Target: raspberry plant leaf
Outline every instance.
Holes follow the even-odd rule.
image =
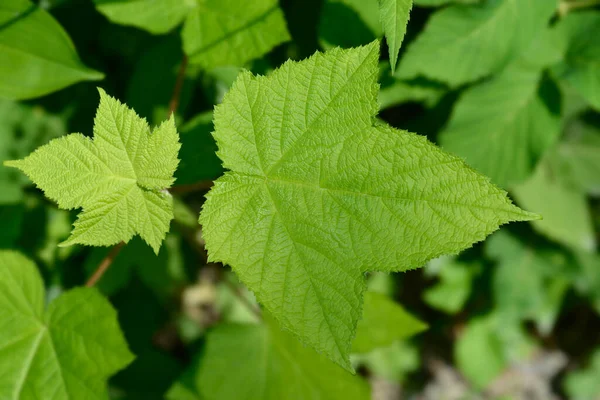
[[[229,264],[275,318],[303,341],[350,371],[349,354],[361,312],[366,271],[401,271],[422,266],[425,261],[443,254],[456,253],[483,239],[505,222],[531,219],[537,217],[514,206],[504,192],[467,166],[459,159],[440,150],[423,137],[374,122],[377,111],[379,43],[374,42],[367,46],[347,50],[335,49],[300,62],[287,62],[268,77],[242,73],[215,112],[215,136],[219,149],[218,154],[228,172],[218,179],[209,193],[200,218],[210,259]]]
[[[500,70],[512,59],[521,54],[528,46],[536,35],[546,27],[557,6],[556,0],[491,0],[473,5],[456,4],[438,11],[431,17],[422,33],[409,45],[398,70],[398,77],[404,79],[414,78],[421,75],[434,80],[438,80],[454,86],[474,81]]]
[[[389,49],[389,54],[392,71],[395,71],[399,51],[405,35],[411,9],[413,4],[413,0],[379,0],[380,10],[380,19]]]
[[[122,241],[127,242],[137,233],[158,253],[173,216],[171,195],[166,191],[174,181],[173,175],[178,164],[179,138],[173,117],[151,131],[146,121],[124,105],[100,89],[100,103],[95,119],[93,140],[78,133],[58,138],[39,148],[23,160],[5,162],[5,165],[21,169],[51,199],[57,202],[60,208],[67,209],[83,208],[76,221],[71,236],[62,245],[82,244],[96,246],[109,246]]]
[[[195,4],[196,0],[105,0],[94,0],[97,10],[104,15],[111,21],[118,24],[134,26],[138,28],[146,30],[154,34],[163,34],[168,32],[181,23]]]
[[[74,289],[63,294],[56,299],[45,309],[44,285],[35,265],[28,259],[14,251],[0,251],[0,307],[3,317],[0,324],[0,398],[5,399],[102,399],[107,399],[106,382],[109,377],[129,364],[134,359],[118,326],[116,313],[108,301],[101,296],[96,289],[84,288]]]
[[[191,63],[198,64],[207,69],[228,65],[243,66],[249,61],[262,56],[268,52],[274,47],[290,39],[283,13],[276,0],[199,0],[185,22],[182,32],[183,45]]]
[[[47,11],[28,0],[1,0],[0,9],[0,97],[19,100],[37,97],[44,95],[81,81],[103,79],[103,74],[88,68],[82,63],[69,36],[61,26]]]

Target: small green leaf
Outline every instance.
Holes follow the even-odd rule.
[[[459,159],[441,151],[423,137],[373,122],[377,109],[379,42],[349,50],[336,49],[315,55],[303,62],[288,62],[267,77],[256,77],[247,72],[241,75],[215,111],[215,133],[220,157],[229,172],[217,180],[208,195],[200,219],[210,259],[231,265],[240,278],[282,325],[344,367],[350,369],[349,355],[358,319],[362,313],[362,293],[365,286],[364,273],[369,270],[402,271],[421,266],[429,259],[448,253],[456,253],[483,239],[502,224],[537,217],[514,206],[503,191],[490,184],[488,179],[470,169]]]
[[[191,63],[199,64],[207,69],[226,65],[243,66],[249,61],[262,56],[281,43],[290,40],[282,10],[279,7],[277,0],[206,0],[198,3],[196,8],[192,11],[186,20],[182,33],[184,49]]]
[[[0,96],[12,99],[27,99],[44,95],[81,81],[88,80],[98,80],[103,78],[103,74],[87,68],[79,59],[74,46],[68,35],[50,14],[28,0],[3,0],[0,9]]]
[[[107,17],[111,21],[118,24],[134,26],[148,31],[154,34],[163,34],[168,32],[181,23],[189,12],[194,6],[196,0],[94,0],[97,10]]]
[[[379,0],[380,8],[380,19],[389,49],[389,54],[392,71],[395,71],[399,51],[405,35],[413,0]]]
[[[493,295],[498,312],[509,318],[515,318],[519,320],[532,320],[536,322],[539,331],[544,334],[550,333],[556,321],[564,296],[569,285],[569,281],[561,272],[551,257],[552,253],[544,253],[528,247],[505,231],[500,231],[489,238],[486,244],[486,252],[489,257],[498,261],[493,278]]]
[[[436,285],[426,290],[423,295],[423,300],[432,307],[450,314],[456,314],[462,309],[471,292],[474,276],[477,271],[477,265],[473,265],[457,261],[453,259],[447,260],[440,260],[441,264],[439,267],[439,276],[440,282]]]
[[[600,40],[600,11],[590,11],[579,13],[569,13],[555,28],[565,50],[565,60],[554,68],[553,72],[559,79],[563,79],[583,96],[593,108],[600,110]]]
[[[568,374],[565,378],[564,383],[564,389],[570,400],[587,400],[596,399],[600,390],[600,367],[600,350],[596,350],[591,356],[588,364],[585,368],[581,368]]]
[[[574,187],[564,180],[559,171],[554,153],[549,153],[539,165],[531,178],[514,188],[514,196],[523,207],[531,207],[543,215],[543,220],[533,221],[533,227],[542,234],[558,242],[575,249],[590,251],[596,248],[596,242],[592,220],[587,198],[582,189]]]
[[[353,342],[352,349],[352,353],[365,353],[379,347],[383,347],[391,345],[395,341],[407,338],[421,332],[427,328],[427,326],[404,310],[400,305],[391,300],[387,296],[380,294],[371,292],[367,292],[364,299],[363,318],[358,322],[356,336]]]
[[[312,350],[305,347],[289,334],[281,330],[267,314],[264,325],[221,325],[208,334],[206,347],[193,378],[195,388],[184,391],[182,384],[176,385],[169,395],[170,399],[176,400],[184,397],[174,397],[179,392],[191,397],[191,393],[198,393],[197,397],[206,400],[271,400],[294,399],[317,400],[321,399],[342,400],[366,400],[370,398],[369,385],[361,378],[351,375]]]
[[[467,163],[483,173],[491,177],[493,182],[505,188],[522,182],[530,176],[541,157],[555,143],[561,131],[561,122],[558,103],[550,109],[547,99],[556,99],[559,95],[558,89],[548,80],[542,80],[541,70],[516,68],[511,68],[481,84],[467,89],[458,101],[448,125],[440,134],[440,142],[445,149],[464,157]]]
[[[400,78],[407,79],[422,76],[447,83],[454,86],[477,80],[500,70],[525,50],[540,31],[544,30],[557,7],[556,0],[489,0],[476,5],[454,5],[437,11],[429,20],[424,30],[408,48],[400,64],[398,72]]]
[[[0,308],[4,311],[0,328],[0,379],[0,397],[4,399],[36,399],[47,398],[51,394],[52,399],[107,399],[106,381],[109,377],[129,364],[134,359],[120,331],[115,310],[95,289],[83,288],[74,289],[60,296],[44,310],[44,286],[36,267],[30,260],[15,252],[0,251]]]
[[[47,197],[57,202],[60,207],[66,209],[82,208],[70,238],[62,245],[83,244],[97,246],[109,246],[122,241],[128,242],[135,234],[139,234],[157,253],[173,218],[172,199],[166,190],[174,181],[173,175],[179,161],[177,156],[180,145],[173,117],[163,123],[152,132],[144,119],[139,118],[135,112],[100,90],[101,99],[95,120],[93,140],[80,134],[73,134],[53,140],[22,160],[5,162],[5,165],[20,169],[42,189]]]

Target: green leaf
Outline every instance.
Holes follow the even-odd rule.
[[[539,165],[531,178],[514,188],[514,196],[522,206],[536,210],[543,216],[543,220],[533,221],[533,227],[542,234],[560,243],[575,249],[590,251],[596,248],[596,241],[590,211],[585,193],[581,190],[565,182],[559,171],[554,154],[550,153]]]
[[[389,54],[392,71],[395,71],[399,51],[405,35],[411,8],[412,10],[413,0],[379,0],[380,8],[380,19],[389,49]]]
[[[544,334],[550,333],[558,316],[569,282],[552,260],[550,254],[542,253],[538,250],[526,246],[520,241],[504,231],[500,231],[489,238],[486,244],[486,251],[489,257],[498,261],[493,278],[493,293],[498,312],[509,318],[516,318],[520,320],[534,320],[537,324],[539,331]]]
[[[51,397],[55,399],[107,399],[106,382],[109,377],[129,364],[134,359],[119,329],[115,310],[95,289],[83,288],[74,289],[61,295],[44,310],[44,286],[36,267],[32,262],[18,253],[10,251],[0,251],[0,307],[3,311],[0,340],[0,397],[4,399],[35,399]]]
[[[155,34],[162,34],[168,32],[181,23],[189,12],[194,6],[195,0],[94,0],[97,10],[104,15],[111,21],[118,24],[128,25],[143,29]]]
[[[573,13],[568,14],[555,28],[565,50],[565,56],[563,61],[553,69],[553,73],[560,79],[564,80],[581,94],[589,103],[593,107],[600,110],[600,43],[597,39],[600,35],[600,12],[596,11]]]
[[[501,190],[490,184],[487,178],[474,172],[459,159],[443,152],[421,136],[373,123],[377,108],[378,43],[350,50],[336,49],[315,55],[302,62],[288,62],[266,78],[243,72],[215,111],[215,136],[224,168],[231,170],[217,180],[208,195],[200,219],[210,259],[231,265],[240,278],[282,325],[313,347],[350,370],[349,355],[357,321],[362,313],[362,293],[365,286],[364,273],[369,270],[402,271],[420,266],[429,259],[448,253],[456,253],[483,239],[502,224],[537,217],[515,207]]]
[[[578,125],[576,135],[560,143],[557,148],[553,159],[556,164],[555,173],[561,175],[560,179],[568,185],[579,189],[596,196],[600,195],[600,129],[592,125],[582,123]]]
[[[243,66],[249,61],[262,56],[268,52],[274,47],[290,39],[283,14],[276,0],[206,0],[198,3],[196,8],[192,11],[186,20],[182,33],[184,49],[191,63],[199,64],[208,70],[218,66],[230,65]]]
[[[369,352],[376,348],[388,346],[398,340],[405,339],[427,329],[427,326],[404,310],[401,306],[384,295],[372,292],[367,292],[364,299],[363,318],[359,321],[357,326],[356,337],[352,343],[352,353],[364,353]]]
[[[463,307],[471,292],[473,279],[477,269],[472,265],[454,260],[453,258],[448,260],[440,260],[439,270],[438,274],[440,282],[434,286],[426,290],[423,295],[423,300],[430,306],[450,314],[454,314],[460,311]]]
[[[586,368],[581,368],[567,375],[564,381],[564,389],[570,400],[589,400],[597,398],[598,393],[600,393],[600,381],[598,378],[600,375],[600,350],[595,350],[590,359],[589,363]]]
[[[477,80],[500,70],[525,50],[538,33],[545,28],[557,7],[556,0],[490,0],[476,5],[454,5],[438,11],[430,18],[424,30],[408,48],[400,64],[398,72],[400,78],[410,79],[420,75],[456,86]]]
[[[193,379],[195,385],[194,392],[199,393],[198,397],[207,400],[270,400],[295,399],[368,400],[370,396],[368,384],[359,377],[351,375],[312,350],[305,347],[289,334],[282,331],[268,315],[264,325],[221,325],[207,335],[207,344]],[[177,385],[178,389],[173,389],[168,398],[175,400],[184,398],[173,395],[183,392],[181,385]]]
[[[558,89],[548,80],[542,80],[541,71],[515,67],[509,69],[490,80],[466,90],[458,101],[448,125],[440,134],[440,142],[445,149],[464,157],[467,163],[486,175],[490,176],[495,183],[506,188],[523,181],[529,177],[542,156],[557,139],[561,131],[561,122],[558,104],[551,105],[547,103],[559,97]]]
[[[321,44],[325,49],[329,49],[338,46],[346,48],[358,46],[367,44],[378,38],[380,38],[383,34],[379,13],[379,6],[376,0],[365,1],[363,0],[325,0],[320,15],[318,30],[319,38]]]
[[[389,346],[378,348],[366,354],[352,354],[353,365],[364,365],[371,375],[393,382],[405,382],[407,374],[418,370],[420,363],[420,357],[417,347],[404,341],[396,341]]]
[[[80,134],[73,134],[53,140],[22,160],[5,162],[5,165],[20,169],[42,189],[47,197],[57,202],[60,208],[66,209],[83,208],[76,221],[71,236],[63,245],[83,244],[97,246],[109,246],[122,241],[128,242],[135,234],[139,234],[157,253],[173,218],[172,198],[166,190],[174,181],[173,174],[179,161],[177,156],[180,145],[173,117],[163,123],[152,132],[144,119],[139,118],[133,111],[100,89],[100,103],[95,120],[93,140]]]
[[[41,8],[27,0],[4,0],[0,6],[0,96],[12,99],[27,99],[44,95],[81,81],[88,80],[99,80],[103,78],[103,74],[87,68],[80,60],[73,44],[68,35],[53,17]]]

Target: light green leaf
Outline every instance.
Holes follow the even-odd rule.
[[[398,54],[405,35],[413,0],[379,0],[380,8],[380,19],[389,49],[389,54],[392,71],[395,72]]]
[[[215,111],[215,136],[224,167],[231,170],[218,180],[207,196],[200,218],[210,259],[231,265],[240,278],[282,325],[300,337],[305,342],[346,368],[350,368],[348,357],[357,322],[362,312],[362,293],[365,286],[364,273],[369,270],[402,271],[420,266],[429,259],[448,253],[456,253],[483,239],[502,224],[537,217],[515,207],[501,190],[490,184],[487,178],[474,172],[459,159],[443,152],[421,136],[373,123],[377,108],[378,42],[349,50],[336,49],[315,55],[302,62],[288,62],[266,78],[243,72]]]
[[[477,269],[473,265],[457,261],[453,259],[447,260],[440,260],[441,263],[438,274],[440,280],[438,284],[426,290],[423,295],[423,300],[432,307],[450,314],[454,314],[460,311],[463,307],[471,292],[472,282]]]
[[[4,399],[24,400],[45,398],[62,399],[107,399],[106,382],[109,377],[129,364],[134,359],[120,331],[115,310],[95,289],[81,288],[72,290],[60,296],[44,310],[44,286],[36,267],[32,262],[18,253],[10,251],[0,251],[0,307],[3,311],[0,326],[0,397]]]
[[[561,131],[560,104],[547,104],[559,96],[558,91],[550,81],[542,79],[541,71],[517,68],[510,68],[503,73],[486,82],[466,90],[458,102],[448,125],[440,134],[440,142],[445,149],[464,157],[467,163],[483,173],[491,177],[494,182],[502,187],[508,188],[527,179],[531,174],[542,155],[557,140]]]
[[[577,129],[576,135],[562,142],[558,145],[554,159],[556,164],[555,173],[561,175],[561,180],[571,187],[575,187],[586,192],[596,196],[600,196],[600,128],[588,124],[580,123]]]
[[[401,306],[384,295],[372,292],[367,292],[364,299],[363,318],[358,322],[356,336],[352,345],[352,352],[357,353],[365,353],[379,347],[383,347],[391,345],[395,341],[407,338],[421,332],[427,328],[427,326],[404,310]]]
[[[573,372],[571,372],[565,377],[564,384],[564,389],[570,400],[596,400],[600,391],[600,379],[597,378],[600,376],[600,350],[595,350],[595,351],[590,358],[589,363],[585,368],[581,368]]]
[[[353,365],[361,365],[366,367],[371,375],[393,382],[404,382],[408,374],[419,369],[420,361],[420,357],[419,352],[416,346],[404,341],[396,341],[389,346],[378,348],[366,354],[352,354]]]
[[[199,64],[207,69],[227,65],[244,66],[248,61],[262,56],[281,43],[290,40],[282,10],[279,7],[277,0],[205,0],[198,3],[196,8],[192,11],[186,20],[182,33],[184,49],[191,63]]]
[[[566,54],[563,62],[558,65],[553,69],[553,73],[560,79],[564,80],[581,94],[589,103],[593,107],[600,110],[600,40],[600,11],[589,11],[578,13],[570,13],[555,27]]]
[[[523,207],[531,207],[543,216],[543,220],[533,221],[533,227],[542,234],[567,246],[587,251],[595,250],[596,242],[590,212],[585,193],[581,190],[564,181],[560,173],[556,173],[559,167],[555,160],[555,156],[551,152],[539,165],[531,178],[514,188],[514,196]]]
[[[520,241],[504,231],[500,231],[489,238],[486,244],[486,251],[489,257],[498,261],[493,278],[493,294],[498,312],[509,318],[515,318],[519,320],[532,320],[536,322],[539,331],[544,334],[550,333],[558,316],[569,282],[556,264],[550,254],[540,252],[526,246]]]
[[[598,314],[600,314],[600,254],[578,251],[575,254],[575,262],[571,265],[574,270],[571,277],[573,281],[574,285],[578,292],[587,297]]]
[[[432,79],[442,81],[454,86],[477,80],[500,70],[525,50],[538,33],[545,28],[557,7],[556,0],[490,0],[476,5],[454,5],[438,11],[430,18],[424,30],[408,48],[399,66],[398,74],[400,78],[412,78],[420,75]]]
[[[28,0],[3,0],[0,9],[0,96],[12,99],[27,99],[44,95],[81,81],[88,80],[98,80],[103,78],[103,74],[87,68],[80,60],[69,36],[52,16]]]
[[[379,6],[376,0],[365,1],[363,0],[325,0],[320,14],[319,27],[319,37],[321,45],[326,49],[329,49],[338,46],[346,48],[364,45],[369,43],[383,35],[379,12]]]
[[[97,10],[107,17],[111,21],[118,24],[128,25],[143,29],[155,34],[162,34],[168,32],[181,23],[189,12],[195,6],[195,0],[94,0]]]
[[[195,386],[194,391],[199,394],[198,398],[206,400],[268,400],[297,399],[316,400],[320,399],[343,400],[368,400],[370,396],[368,384],[359,377],[351,375],[312,350],[305,347],[288,333],[284,332],[267,316],[264,325],[221,325],[208,334],[206,347],[193,378]],[[173,400],[185,399],[174,395],[184,392],[181,387],[172,391],[169,398]],[[186,396],[191,392],[188,388]]]
[[[174,181],[173,175],[179,161],[177,156],[180,145],[173,117],[163,123],[152,132],[144,119],[139,118],[135,112],[100,90],[100,103],[95,120],[93,140],[80,134],[73,134],[54,140],[38,149],[23,160],[5,162],[5,165],[20,169],[42,189],[47,197],[57,202],[60,207],[65,209],[84,208],[75,223],[71,237],[62,245],[83,244],[98,246],[107,246],[129,240],[138,233],[157,253],[173,218],[172,199],[166,190]]]

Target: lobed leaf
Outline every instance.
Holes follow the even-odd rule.
[[[36,267],[30,260],[13,251],[0,251],[0,308],[3,316],[0,321],[0,397],[4,399],[24,400],[45,398],[62,399],[84,398],[89,399],[107,399],[106,381],[112,375],[129,364],[134,357],[129,350],[118,325],[116,311],[95,289],[85,288],[74,289],[58,297],[44,310],[44,286]]]
[[[420,266],[429,259],[469,247],[509,221],[529,220],[537,217],[512,205],[505,192],[490,184],[488,179],[470,169],[459,159],[441,151],[423,137],[374,122],[377,106],[379,44],[375,42],[367,46],[349,50],[335,49],[326,53],[318,53],[303,62],[288,62],[266,78],[243,72],[215,111],[215,136],[219,149],[218,154],[228,172],[217,181],[207,196],[200,218],[210,259],[230,264],[240,278],[282,325],[313,347],[347,369],[351,369],[348,357],[357,322],[362,312],[362,294],[365,287],[364,273],[371,270],[402,271]]]
[[[66,209],[83,208],[76,221],[70,238],[61,245],[84,244],[98,246],[108,246],[123,241],[127,242],[137,233],[157,252],[173,218],[172,198],[164,189],[169,188],[174,181],[173,175],[179,161],[177,157],[180,146],[173,116],[151,132],[145,120],[137,116],[135,112],[100,90],[100,103],[95,120],[93,140],[80,134],[72,134],[54,140],[38,149],[23,160],[5,162],[4,164],[21,170],[27,175],[45,192],[46,196],[58,203],[59,207]]]

